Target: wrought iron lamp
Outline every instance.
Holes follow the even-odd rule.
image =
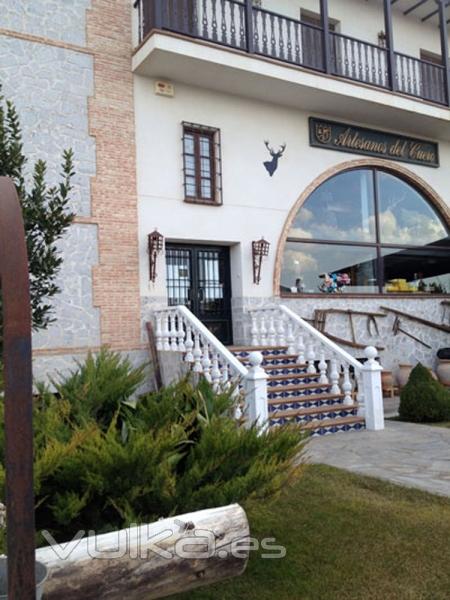
[[[163,251],[164,245],[164,236],[155,229],[148,237],[149,268],[150,281],[154,282],[157,276],[156,269],[156,264],[158,255]]]
[[[268,256],[270,248],[270,243],[263,238],[261,240],[252,242],[253,269],[253,276],[254,284],[259,285],[261,278],[261,270],[262,266],[263,258]]]

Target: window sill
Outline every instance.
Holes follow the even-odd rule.
[[[210,206],[220,207],[223,203],[221,202],[205,200],[206,199],[192,198],[184,198],[185,203],[201,205]]]

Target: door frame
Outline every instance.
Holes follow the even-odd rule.
[[[167,251],[171,249],[177,250],[184,250],[190,252],[190,284],[188,293],[188,297],[190,304],[188,306],[195,316],[208,328],[208,323],[224,323],[227,334],[224,339],[223,344],[228,345],[233,345],[233,325],[232,302],[232,286],[231,271],[230,248],[228,245],[223,245],[207,243],[175,242],[166,242],[166,276],[167,274]],[[223,262],[223,281],[224,303],[223,315],[216,318],[208,316],[201,312],[200,307],[201,300],[200,295],[201,288],[199,284],[199,252],[220,251]]]

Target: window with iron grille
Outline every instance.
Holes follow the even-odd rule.
[[[221,151],[220,144],[220,130],[213,128],[195,124],[183,122],[183,156],[184,178],[185,201],[190,202],[217,205],[222,204]]]

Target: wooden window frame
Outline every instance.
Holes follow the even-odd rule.
[[[221,148],[220,129],[187,122],[182,122],[183,134],[182,138],[183,158],[183,171],[184,201],[190,203],[214,206],[222,206],[222,182],[221,159]],[[207,178],[201,176],[201,158],[207,158],[201,156],[200,143],[200,137],[208,137],[210,141],[210,152],[209,159],[211,176]],[[196,191],[195,196],[188,194],[186,167],[186,156],[194,156],[195,168],[195,187]],[[211,185],[211,198],[202,197],[202,180],[209,180]],[[194,136],[194,154],[188,154],[186,151],[186,134]]]

